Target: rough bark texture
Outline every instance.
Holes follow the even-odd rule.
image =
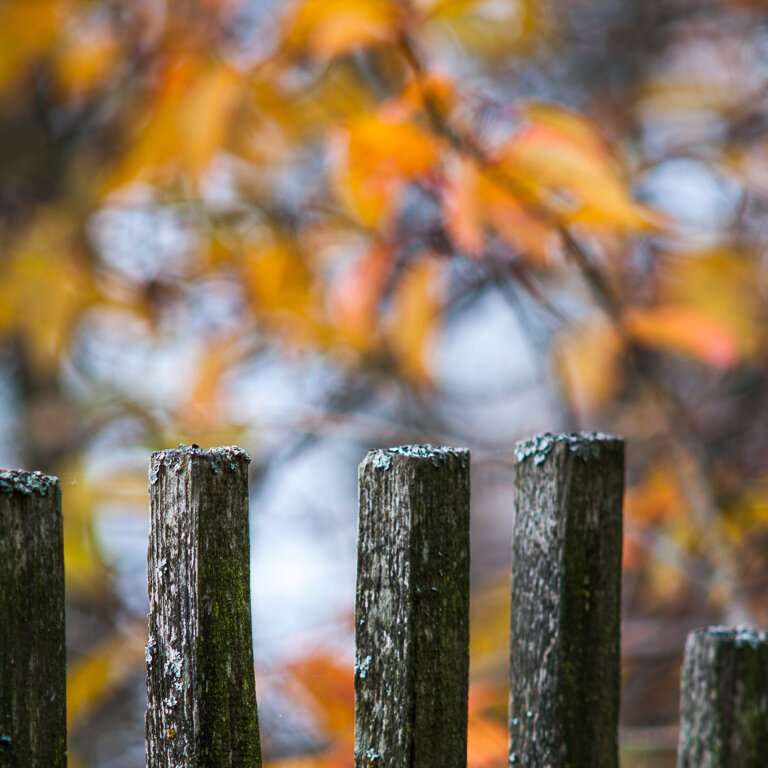
[[[690,633],[687,640],[681,682],[681,712],[678,763],[681,768],[762,768],[768,764],[768,635],[764,632],[746,628],[711,627]]]
[[[620,606],[624,457],[623,440],[602,434],[558,435],[544,434],[517,445],[511,607],[510,732],[509,765],[537,768],[618,768],[618,725],[620,682]]]
[[[148,641],[146,653],[148,703],[146,721],[147,765],[151,768],[253,768],[262,765],[255,691],[250,606],[248,508],[248,454],[234,446],[207,450],[185,447],[154,453],[151,458],[150,481],[151,525],[148,564],[150,608]]]
[[[469,544],[469,455],[466,450],[425,446],[372,451],[359,467],[359,519],[355,673],[356,717],[355,768],[466,768],[468,672]]]
[[[0,471],[0,768],[64,768],[66,764],[66,672],[64,578],[61,498],[58,480],[38,472]]]

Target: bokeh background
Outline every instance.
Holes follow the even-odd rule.
[[[418,442],[469,446],[473,468],[470,768],[505,766],[512,446],[538,430],[602,429],[628,438],[623,641],[622,766],[673,766],[680,657],[687,630],[714,622],[766,624],[768,588],[768,2],[754,0],[7,0],[0,5],[0,464],[59,475],[64,501],[68,612],[70,764],[73,768],[143,767],[148,452],[185,443],[241,445],[252,454],[251,538],[254,639],[264,754],[269,768],[344,768],[352,765],[352,658],[357,464],[371,447]]]

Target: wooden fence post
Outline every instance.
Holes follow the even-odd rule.
[[[355,768],[465,768],[466,760],[468,673],[469,543],[469,455],[467,450],[420,446],[371,451],[359,467],[359,516],[355,677],[356,713]]]
[[[58,479],[36,472],[4,471],[0,472],[0,766],[14,768],[64,768],[66,764],[66,696],[65,601],[61,497]]]
[[[679,768],[761,768],[768,764],[768,633],[747,628],[710,627],[691,632],[687,639],[681,681],[681,711],[678,759]]]
[[[149,485],[151,525],[148,559],[150,610],[147,650],[147,690],[146,743],[148,768],[259,768],[261,758],[253,663],[249,573],[248,454],[235,446],[202,451],[196,446],[152,453]]]
[[[516,445],[515,500],[511,599],[510,740],[509,765],[541,768],[618,768],[618,723],[620,684],[620,607],[624,449],[621,438],[593,433],[564,435],[543,434]]]

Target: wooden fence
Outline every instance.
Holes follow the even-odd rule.
[[[624,447],[621,438],[593,434],[541,435],[517,445],[511,599],[509,765],[536,768],[618,768],[619,645]],[[371,452],[359,467],[359,519],[355,675],[356,717],[355,768],[462,768],[466,766],[469,582],[469,453],[463,449],[411,446]],[[249,585],[248,498],[248,454],[234,446],[209,450],[183,446],[152,454],[149,486],[151,525],[148,561],[150,609],[146,654],[147,672],[146,755],[149,768],[249,768],[262,765],[253,666]],[[38,472],[0,471],[0,768],[60,768],[66,765],[64,594],[61,500],[58,480]],[[753,629],[713,627],[690,633],[681,682],[680,768],[756,768],[768,765],[768,637]]]

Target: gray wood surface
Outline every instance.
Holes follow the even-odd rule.
[[[768,763],[768,635],[764,632],[748,628],[710,627],[690,633],[687,639],[681,681],[681,705],[678,764],[682,768],[764,768]]]
[[[149,485],[151,521],[148,567],[150,610],[147,650],[147,686],[146,747],[148,768],[255,768],[261,765],[260,746],[253,663],[249,574],[248,455],[236,446],[208,450],[185,446],[152,454]]]
[[[355,768],[465,768],[466,760],[468,676],[469,541],[469,455],[466,450],[419,446],[372,451],[359,467],[359,517],[355,676],[356,712]]]
[[[0,767],[5,768],[63,768],[66,764],[66,697],[65,599],[61,497],[58,479],[40,473],[2,470],[0,474]]]
[[[515,502],[512,567],[509,724],[510,730],[509,765],[537,768],[618,768],[618,725],[620,682],[620,610],[624,460],[623,440],[612,436],[592,433],[576,435],[541,435],[516,445]]]

